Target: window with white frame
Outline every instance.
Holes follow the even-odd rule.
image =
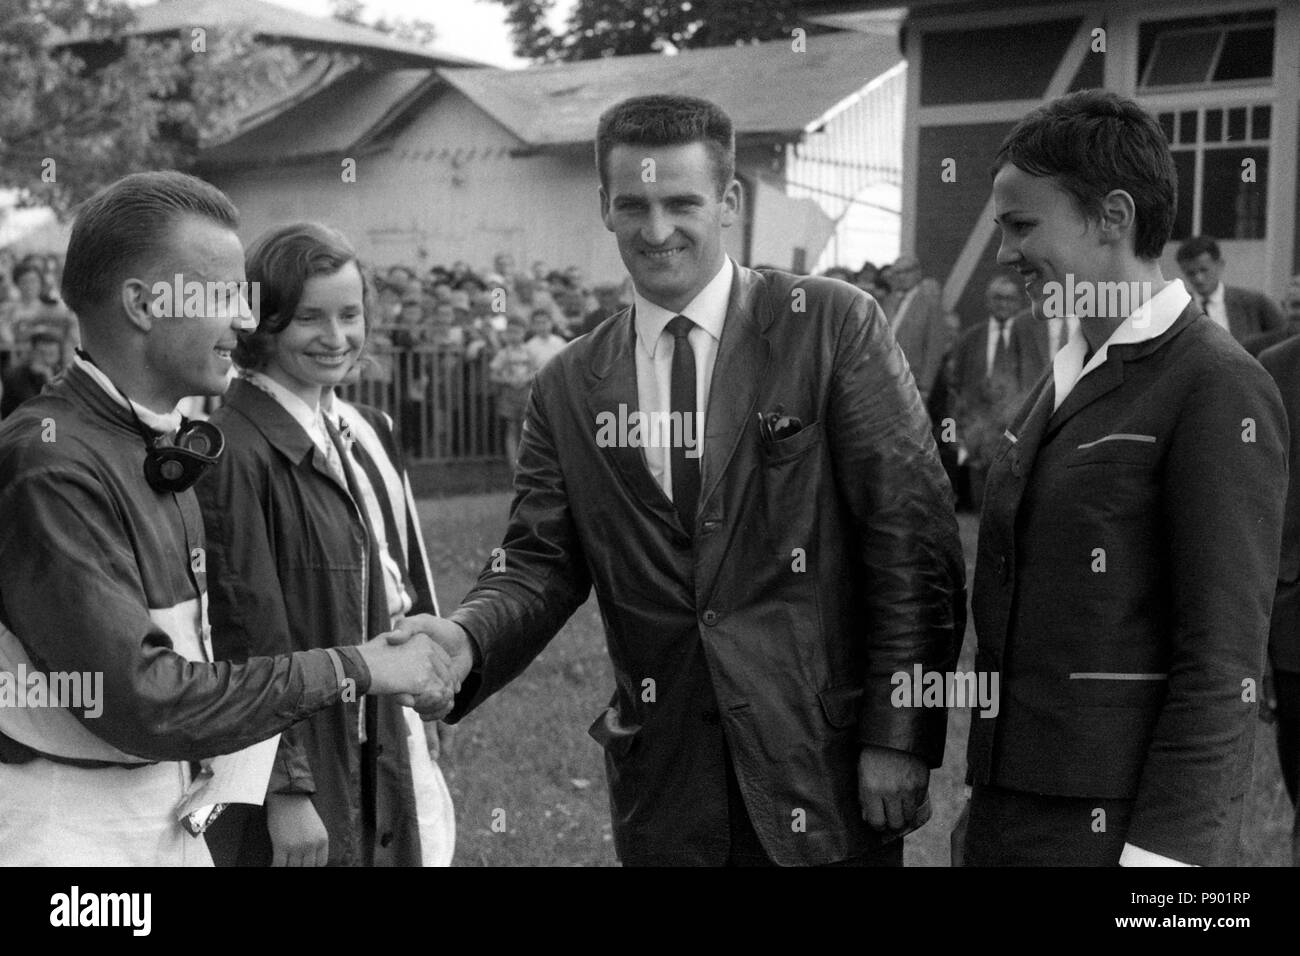
[[[1157,112],[1157,117],[1170,146],[1178,176],[1178,207],[1171,240],[1178,241],[1193,235],[1207,235],[1220,239],[1265,239],[1267,224],[1267,178],[1272,121],[1271,107],[1267,102],[1219,107],[1202,107]]]
[[[1273,9],[1222,14],[1215,16],[1148,22],[1141,25],[1139,32],[1138,90],[1167,89],[1194,86],[1238,85],[1271,81],[1273,74],[1274,28],[1275,14]]]

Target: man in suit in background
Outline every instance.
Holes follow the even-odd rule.
[[[1285,509],[1277,585],[1270,626],[1269,649],[1272,695],[1265,695],[1264,706],[1271,707],[1277,726],[1277,748],[1284,782],[1294,809],[1300,790],[1300,476],[1297,472],[1300,461],[1300,338],[1292,338],[1260,353],[1259,361],[1278,383],[1290,427],[1290,473]],[[1293,824],[1292,843],[1293,865],[1300,865],[1300,815]],[[1300,313],[1300,289],[1294,284],[1288,292],[1287,303]]]
[[[465,684],[449,719],[453,722],[522,672],[596,587],[618,689],[589,732],[605,748],[616,851],[624,864],[767,865],[901,865],[901,834],[926,820],[928,775],[943,759],[945,709],[892,704],[897,674],[951,669],[964,623],[963,562],[950,496],[921,399],[883,316],[870,296],[839,280],[741,268],[725,255],[721,231],[735,223],[739,202],[731,121],[715,104],[686,96],[647,96],[623,101],[602,115],[597,132],[601,214],[634,281],[635,305],[568,346],[534,380],[518,461],[515,496],[501,560],[490,563],[458,611],[420,625],[447,647]],[[635,434],[619,422],[646,414],[652,425]]]
[[[944,310],[940,286],[934,278],[923,278],[921,265],[915,256],[905,255],[896,260],[889,272],[890,294],[886,309],[895,338],[907,359],[922,398],[927,400],[944,360],[958,332],[956,317]]]
[[[1227,330],[1250,354],[1256,355],[1276,338],[1269,334],[1285,328],[1286,322],[1277,304],[1267,296],[1249,289],[1225,285],[1221,278],[1225,263],[1216,240],[1206,236],[1196,236],[1185,241],[1178,249],[1176,257],[1189,291],[1195,298],[1196,303],[1214,322]]]
[[[1292,337],[1300,334],[1300,273],[1291,278],[1287,291],[1283,295],[1281,305],[1285,323],[1282,327],[1261,335],[1256,342],[1257,356],[1261,356],[1265,350],[1283,342]]]
[[[949,413],[955,421],[958,440],[958,464],[968,467],[971,504],[978,509],[982,497],[984,481],[995,445],[1047,363],[1036,340],[1028,333],[1015,331],[1020,326],[1034,324],[1018,283],[1004,272],[992,277],[986,290],[987,319],[965,330],[950,353],[946,367],[949,393]]]

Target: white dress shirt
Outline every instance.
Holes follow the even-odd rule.
[[[1055,356],[1068,340],[1073,337],[1079,326],[1079,321],[1074,315],[1047,319],[1048,340],[1049,348],[1049,360],[1054,359]]]
[[[697,434],[699,460],[702,466],[704,450],[704,415],[708,407],[711,380],[726,314],[735,267],[730,257],[726,257],[715,276],[680,313],[670,311],[644,298],[638,290],[634,294],[636,343],[635,354],[638,403],[640,412],[671,412],[671,374],[674,339],[665,327],[679,313],[696,324],[687,335],[695,358],[697,406],[699,427]],[[672,499],[671,449],[663,444],[645,443],[642,448],[646,463],[652,475],[668,497]]]
[[[1155,295],[1130,315],[1112,334],[1085,365],[1083,360],[1087,350],[1087,341],[1078,329],[1056,356],[1053,363],[1055,390],[1055,409],[1059,407],[1080,379],[1104,363],[1110,345],[1133,344],[1159,337],[1171,327],[1191,301],[1191,296],[1180,281],[1170,281]],[[1121,866],[1186,866],[1190,865],[1126,843],[1123,848],[1119,862]]]
[[[1180,281],[1168,281],[1163,288],[1122,322],[1084,366],[1088,344],[1079,327],[1053,359],[1053,372],[1055,388],[1055,403],[1054,410],[1058,409],[1080,379],[1104,363],[1110,345],[1133,344],[1156,338],[1170,328],[1190,302],[1192,298]]]

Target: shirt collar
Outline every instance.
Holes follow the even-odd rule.
[[[1075,383],[1079,379],[1104,363],[1110,347],[1114,345],[1135,344],[1156,338],[1168,331],[1191,301],[1191,296],[1182,282],[1170,279],[1162,289],[1134,311],[1115,330],[1085,365],[1083,360],[1089,347],[1080,324],[1076,327],[1070,339],[1058,352],[1053,362],[1053,374],[1058,407]]]
[[[681,312],[672,312],[644,298],[639,291],[634,291],[635,325],[638,341],[647,354],[653,359],[663,332],[669,322],[679,314],[684,315],[707,332],[716,340],[720,340],[730,295],[734,266],[729,256],[724,256],[723,263],[713,278]]]
[[[1225,291],[1225,285],[1221,280],[1216,287],[1207,298],[1208,302],[1216,305],[1223,302]]]
[[[160,434],[171,435],[178,431],[183,421],[181,413],[177,408],[165,414],[155,412],[132,400],[128,400],[121,391],[97,366],[74,353],[72,364],[78,368],[98,386],[120,407],[133,410],[141,422],[150,429]]]
[[[326,436],[323,431],[323,408],[313,409],[301,398],[261,371],[244,370],[240,373],[242,377],[275,399],[314,442],[319,446]]]

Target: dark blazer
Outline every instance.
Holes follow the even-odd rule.
[[[955,318],[943,308],[941,288],[933,278],[923,278],[919,283],[912,303],[894,331],[894,335],[907,360],[923,399],[927,397],[945,358],[958,332]],[[890,297],[890,315],[892,319],[905,296],[896,294]]]
[[[589,731],[605,749],[616,850],[624,863],[722,864],[729,845],[725,754],[729,751],[748,812],[767,854],[780,865],[826,863],[869,852],[879,841],[862,820],[855,767],[863,744],[896,748],[939,766],[944,749],[945,711],[891,706],[892,674],[950,668],[964,623],[964,567],[949,487],[937,457],[925,409],[879,308],[867,294],[836,280],[740,268],[733,281],[708,407],[696,536],[689,537],[637,448],[597,445],[597,415],[638,406],[632,311],[626,309],[562,351],[534,380],[518,462],[503,572],[488,566],[453,618],[465,627],[481,652],[481,670],[465,682],[452,721],[522,672],[595,586],[616,676],[616,691]],[[760,438],[758,414],[780,407],[803,422],[802,431],[771,444]],[[791,312],[795,289],[806,292],[806,311]]]
[[[1230,333],[1250,354],[1255,355],[1275,341],[1273,334],[1285,328],[1286,322],[1278,304],[1268,297],[1254,290],[1225,285],[1224,300]]]
[[[1270,628],[1270,658],[1275,669],[1300,674],[1300,476],[1296,473],[1300,463],[1300,338],[1294,338],[1262,352],[1257,359],[1273,377],[1279,387],[1290,427],[1290,455],[1291,473],[1288,485],[1282,535],[1277,587]]]
[[[1081,379],[1053,415],[1054,381],[1045,375],[1012,425],[988,476],[973,592],[978,670],[1001,673],[1000,713],[994,718],[973,717],[968,750],[968,781],[1047,795],[1135,799],[1127,841],[1146,850],[1193,864],[1227,864],[1236,853],[1241,796],[1250,784],[1257,691],[1247,692],[1261,676],[1276,573],[1286,475],[1287,422],[1276,387],[1266,373],[1192,303],[1168,331],[1152,340],[1110,348],[1105,364]]]
[[[357,493],[337,483],[310,437],[275,399],[247,381],[236,379],[211,419],[225,434],[226,448],[218,464],[196,485],[205,524],[212,641],[216,658],[236,660],[323,647],[355,645],[389,629],[389,616],[377,546]],[[392,696],[366,697],[366,744],[358,740],[358,701],[346,699],[283,732],[268,789],[272,793],[307,794],[329,833],[329,865],[419,865],[421,858],[414,793],[406,744],[408,728],[400,706]],[[242,864],[269,863],[270,846],[262,806],[232,815],[238,826],[219,818],[208,836],[215,855],[230,859],[229,849]],[[374,793],[373,820],[369,819],[362,787]]]

